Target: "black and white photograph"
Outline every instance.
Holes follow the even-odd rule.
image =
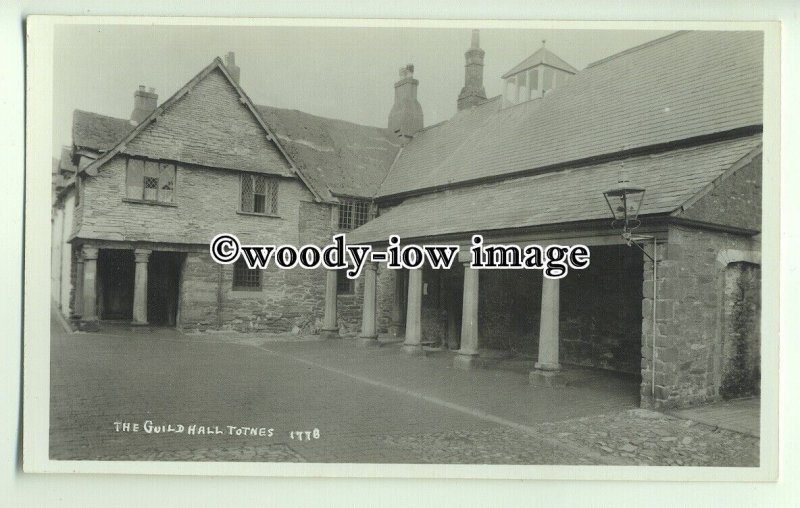
[[[489,23],[233,23],[93,18],[41,20],[49,39],[29,26],[30,40],[48,52],[49,99],[37,107],[51,127],[42,153],[28,161],[27,173],[49,174],[50,188],[38,188],[37,213],[49,216],[49,230],[39,229],[35,245],[49,261],[49,304],[40,301],[36,321],[49,321],[49,336],[26,337],[26,345],[48,354],[32,403],[43,408],[45,434],[30,437],[47,456],[25,467],[47,471],[169,471],[181,465],[312,465],[314,474],[335,475],[332,465],[380,465],[355,475],[520,478],[555,475],[553,466],[580,466],[584,479],[612,465],[634,476],[669,479],[713,469],[722,478],[775,477],[777,454],[777,167],[775,156],[778,97],[767,93],[778,77],[773,63],[774,32],[764,26],[602,25],[583,27]]]

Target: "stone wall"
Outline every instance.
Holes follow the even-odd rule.
[[[53,303],[57,309],[61,310],[61,286],[62,274],[61,270],[62,264],[62,251],[65,246],[63,238],[64,226],[64,211],[62,203],[58,203],[52,210],[51,223],[51,272],[50,276],[51,292],[51,298]]]
[[[63,216],[60,241],[61,243],[60,254],[61,258],[60,275],[61,279],[60,284],[60,306],[63,317],[69,317],[73,310],[73,292],[76,263],[72,245],[67,242],[73,230],[74,218],[74,192],[69,192],[64,199],[63,210]]]
[[[667,244],[657,248],[658,267],[656,320],[655,375],[654,398],[651,385],[653,370],[652,293],[653,289],[652,264],[648,259],[644,264],[644,297],[642,309],[642,405],[649,407],[672,407],[692,405],[718,399],[722,383],[723,330],[729,318],[724,315],[725,289],[725,272],[727,265],[720,262],[720,253],[729,249],[745,252],[757,252],[761,247],[751,237],[682,226],[670,225]],[[755,307],[760,307],[751,288],[747,298],[756,314]],[[652,245],[646,248],[652,254]]]
[[[86,178],[83,187],[84,197],[81,202],[82,215],[76,213],[74,230],[80,239],[96,239],[133,242],[137,241],[194,244],[207,244],[217,233],[228,232],[236,234],[243,243],[264,244],[299,244],[301,204],[311,202],[314,197],[300,180],[292,178],[280,178],[278,192],[278,217],[239,213],[240,193],[240,173],[236,171],[183,164],[177,164],[174,197],[172,206],[162,204],[126,201],[126,156],[117,156],[103,166],[97,176]],[[308,219],[304,219],[306,228],[310,228]],[[319,228],[328,226],[327,219]]]
[[[760,305],[761,271],[759,265],[743,262],[734,262],[727,266],[724,273],[724,285],[722,353],[722,379],[719,394],[724,398],[731,398],[760,394]]]
[[[687,209],[680,217],[716,224],[720,224],[753,230],[761,230],[762,159],[759,153],[752,161],[736,170],[725,178],[713,189]]]
[[[337,321],[340,327],[340,334],[344,336],[357,336],[361,330],[362,305],[363,299],[363,276],[360,277],[354,281],[354,291],[350,294],[337,294]]]
[[[321,326],[324,309],[324,295],[325,273],[323,269],[307,270],[301,269],[283,270],[272,267],[262,271],[262,286],[260,290],[247,291],[233,290],[233,265],[216,265],[205,252],[189,252],[182,268],[181,281],[179,326],[186,331],[231,330],[246,332],[312,334],[317,333]]]
[[[189,252],[183,268],[180,296],[179,326],[188,330],[223,329],[275,333],[313,333],[319,328],[324,308],[325,270],[279,270],[273,267],[264,271],[261,291],[234,291],[232,285],[232,265],[221,267],[212,261],[203,245],[220,232],[234,233],[243,243],[300,245],[312,243],[323,246],[331,241],[330,205],[311,202],[313,196],[299,179],[281,178],[278,191],[279,217],[261,216],[239,213],[239,172],[178,164],[173,206],[125,201],[125,157],[119,155],[105,165],[97,176],[87,178],[83,184],[82,216],[74,228],[82,240],[168,243],[174,246],[184,244]]]

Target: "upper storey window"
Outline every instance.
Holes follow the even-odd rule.
[[[267,176],[247,173],[241,173],[241,189],[240,212],[268,215],[278,215],[278,180]]]
[[[133,158],[129,158],[127,162],[126,183],[126,197],[130,199],[166,203],[173,203],[174,197],[176,174],[176,168],[174,164]]]

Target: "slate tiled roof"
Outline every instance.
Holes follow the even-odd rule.
[[[348,243],[386,242],[390,234],[398,234],[402,238],[413,238],[565,223],[609,218],[610,212],[601,192],[618,182],[620,170],[620,160],[509,179],[496,183],[457,188],[409,198],[348,235]],[[760,134],[656,154],[624,159],[624,168],[632,182],[645,187],[646,191],[641,210],[642,215],[670,213],[678,208],[735,163],[760,146]]]
[[[87,148],[94,151],[104,152],[112,148],[127,134],[135,127],[127,120],[79,110],[75,110],[73,114],[73,123],[72,132],[73,144],[78,148]]]
[[[461,110],[450,120],[426,128],[416,133],[413,138],[413,149],[404,148],[396,164],[401,160],[404,167],[435,167],[445,162],[448,157],[456,151],[468,149],[465,145],[475,131],[481,128],[493,114],[498,113],[501,103],[501,97],[497,96],[474,107]]]
[[[263,106],[256,106],[264,120],[274,131],[285,149],[304,173],[306,177],[337,195],[368,197],[374,196],[395,158],[401,145],[388,129],[360,125],[344,121],[325,118],[297,111]]]
[[[502,80],[519,72],[540,64],[544,64],[555,68],[564,70],[576,74],[578,70],[547,49],[542,47],[523,61],[501,76]]]
[[[755,125],[762,124],[762,32],[704,32],[677,33],[606,59],[578,73],[567,83],[541,99],[510,107],[491,115],[459,144],[442,143],[447,154],[429,158],[416,152],[429,152],[432,146],[440,146],[436,136],[446,136],[449,128],[446,124],[417,136],[406,146],[381,186],[378,197],[414,193],[452,183],[531,170],[612,153]]]

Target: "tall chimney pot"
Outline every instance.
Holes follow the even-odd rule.
[[[483,102],[487,99],[485,89],[483,83],[483,72],[485,52],[480,48],[479,33],[479,29],[472,30],[471,47],[465,53],[465,84],[458,97],[457,104],[458,111],[474,106]]]
[[[388,120],[388,128],[406,142],[418,131],[423,128],[424,122],[422,108],[417,99],[417,89],[419,82],[413,77],[414,67],[411,63],[399,69],[399,79],[395,84],[395,95],[394,104],[390,112]]]
[[[224,61],[225,66],[235,83],[239,84],[240,78],[240,67],[236,65],[235,60],[235,53],[231,51],[226,54]]]
[[[147,92],[145,85],[139,85],[138,89],[134,94],[134,107],[131,116],[131,123],[135,125],[140,123],[152,113],[157,107],[158,96],[155,92],[155,90],[152,86]]]

